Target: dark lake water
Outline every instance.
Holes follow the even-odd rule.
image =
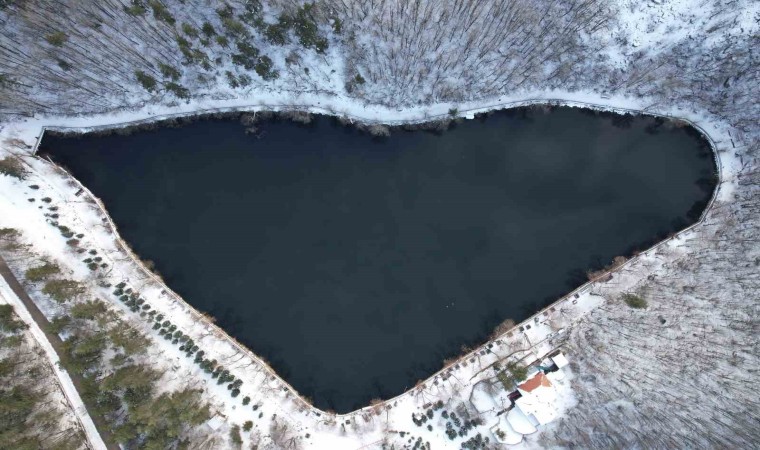
[[[248,135],[236,120],[204,120],[179,128],[165,128],[123,136],[45,137],[41,151],[67,167],[104,202],[122,234],[142,258],[153,260],[169,286],[200,310],[210,313],[227,332],[268,360],[281,376],[320,407],[344,412],[366,405],[371,398],[398,395],[441,367],[443,359],[458,354],[462,346],[480,344],[503,319],[521,320],[585,281],[585,272],[654,242],[696,220],[711,194],[715,170],[709,145],[692,129],[674,127],[655,118],[602,115],[568,107],[549,112],[521,109],[496,113],[486,119],[465,121],[443,134],[394,130],[390,138],[376,139],[324,117],[307,126],[277,121],[261,123],[259,136]]]

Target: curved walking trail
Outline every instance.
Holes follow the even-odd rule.
[[[90,414],[78,393],[82,388],[82,375],[67,371],[58,365],[59,359],[58,353],[62,351],[62,341],[58,335],[47,330],[49,322],[28,295],[22,286],[10,270],[4,259],[0,256],[0,295],[15,307],[17,313],[30,327],[30,331],[45,352],[53,366],[64,394],[71,405],[87,437],[90,447],[97,450],[105,449],[112,450],[119,450],[106,424],[101,417]]]

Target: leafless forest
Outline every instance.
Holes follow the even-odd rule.
[[[188,97],[232,97],[251,94],[252,89],[327,93],[393,106],[413,105],[438,101],[455,102],[509,94],[529,89],[583,89],[651,96],[664,102],[703,107],[718,116],[734,119],[746,127],[759,110],[751,95],[758,81],[758,33],[745,32],[740,24],[743,2],[735,0],[695,0],[701,11],[699,17],[674,20],[655,47],[634,47],[622,27],[621,16],[636,5],[596,0],[451,0],[436,2],[385,0],[325,0],[306,10],[294,0],[212,2],[207,0],[167,1],[88,0],[78,1],[15,0],[3,2],[0,11],[0,99],[3,112],[96,112],[150,103],[170,103]],[[137,70],[152,78],[156,85],[143,86],[134,75]],[[252,69],[264,57],[270,60],[272,72],[261,76],[268,64]],[[251,65],[234,55],[252,56]],[[320,47],[313,43],[321,38],[326,43]]]
[[[613,280],[601,293],[611,301],[595,312],[570,335],[568,345],[575,358],[573,368],[577,376],[573,384],[580,403],[540,438],[545,445],[577,446],[585,448],[754,448],[760,440],[757,424],[760,417],[760,402],[755,394],[760,368],[758,333],[760,329],[760,252],[757,217],[760,213],[760,173],[755,169],[742,174],[739,183],[742,187],[735,202],[716,204],[701,232],[702,238],[685,246],[686,254],[673,260],[666,252],[659,252],[658,258],[668,259],[666,271],[647,275],[649,269],[641,264],[623,270],[642,278],[635,291],[649,300],[646,310],[628,308],[623,302]]]
[[[320,93],[395,107],[441,102],[453,103],[551,89],[596,91],[652,99],[651,111],[665,106],[705,112],[707,118],[732,127],[730,147],[740,160],[731,200],[716,203],[695,238],[683,244],[683,252],[675,256],[659,250],[666,267],[655,272],[638,262],[619,275],[637,277],[636,292],[649,301],[646,309],[629,309],[620,298],[624,292],[613,279],[601,293],[610,300],[568,334],[566,346],[573,357],[574,387],[579,404],[538,437],[542,445],[584,448],[754,448],[760,444],[760,402],[756,393],[760,368],[760,125],[760,35],[745,28],[744,12],[751,2],[736,0],[694,0],[688,17],[673,19],[654,44],[636,46],[625,30],[623,17],[636,8],[646,8],[646,2],[587,0],[459,0],[431,1],[373,0],[323,0],[310,9],[296,0],[214,2],[210,1],[0,0],[0,112],[5,118],[34,113],[69,114],[110,111],[147,104],[169,104],[189,98],[230,98],[255,95],[270,90]]]

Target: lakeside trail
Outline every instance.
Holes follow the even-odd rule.
[[[92,414],[87,406],[81,399],[78,393],[82,391],[83,378],[80,374],[57,367],[54,361],[50,361],[54,366],[53,370],[59,378],[59,382],[77,417],[80,422],[89,442],[90,447],[97,450],[105,448],[109,450],[120,450],[113,437],[108,426],[102,417]],[[59,336],[49,330],[49,322],[26,292],[1,255],[0,257],[0,274],[16,297],[22,304],[31,318],[35,323],[57,355],[62,354],[63,342]],[[67,384],[61,377],[61,372],[67,373],[76,392],[69,392]],[[84,423],[81,416],[89,416],[96,429],[92,429]],[[45,347],[44,343],[40,342],[41,347]],[[85,408],[84,412],[79,408]]]

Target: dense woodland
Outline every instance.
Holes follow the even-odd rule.
[[[72,411],[57,382],[53,367],[49,363],[44,353],[27,329],[27,325],[16,315],[12,306],[7,304],[0,304],[0,449],[32,450],[41,448],[63,450],[86,448],[84,435]]]

